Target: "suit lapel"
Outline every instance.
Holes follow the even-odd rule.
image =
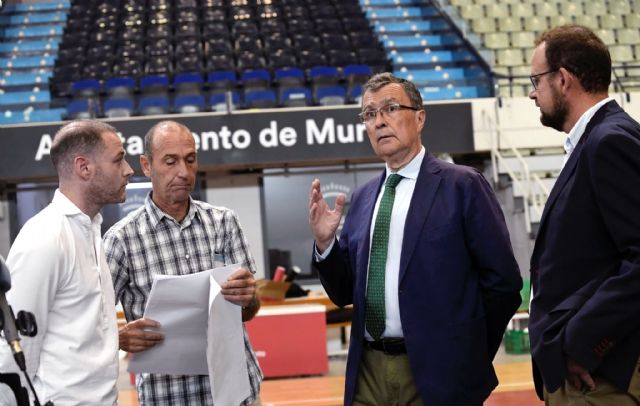
[[[540,222],[539,233],[542,232],[548,212],[553,206],[564,187],[573,174],[584,144],[581,142],[576,147],[562,170],[560,175],[553,187],[543,210]]]
[[[418,176],[405,223],[401,255],[399,281],[402,281],[403,277],[406,272],[409,262],[420,238],[421,232],[423,228],[434,201],[441,179],[436,173],[440,171],[440,169],[435,158],[426,153]]]
[[[594,126],[600,123],[609,115],[622,111],[618,104],[614,101],[610,101],[601,107],[594,115],[589,122],[578,144],[574,150],[553,187],[546,203],[541,217],[538,236],[542,236],[549,212],[552,208],[558,197],[566,185],[568,181],[574,174],[580,156],[583,149]],[[532,256],[532,265],[537,257],[537,248],[540,244],[535,244]]]

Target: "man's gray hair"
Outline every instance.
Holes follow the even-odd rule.
[[[192,133],[190,129],[183,124],[175,121],[169,120],[165,120],[157,123],[149,129],[144,138],[144,153],[150,162],[152,161],[152,150],[153,140],[157,132],[162,129],[174,127],[174,128],[178,128],[187,133],[190,134]]]
[[[420,93],[416,86],[411,82],[395,76],[392,73],[386,72],[384,73],[380,73],[373,76],[363,85],[363,94],[368,91],[375,92],[389,84],[396,83],[401,85],[411,101],[411,106],[417,109],[423,110],[423,101]]]

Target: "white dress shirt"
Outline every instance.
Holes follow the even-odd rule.
[[[57,405],[117,405],[118,349],[118,335],[114,296],[110,273],[104,254],[100,232],[102,218],[99,213],[92,220],[57,189],[53,202],[25,224],[11,248],[7,261],[13,284],[6,298],[16,314],[20,310],[32,312],[35,316],[39,333],[33,338],[23,337],[21,343],[27,360],[27,370],[42,404],[50,400]],[[0,372],[18,371],[7,343],[0,343]],[[12,404],[2,394],[8,392],[0,393],[0,405]]]
[[[425,155],[425,150],[423,146],[421,150],[405,167],[396,172],[404,178],[397,184],[390,223],[385,275],[385,309],[386,315],[385,328],[382,337],[403,337],[400,315],[398,290],[399,282],[399,271],[405,224],[407,215],[421,165]],[[370,236],[370,242],[373,236],[374,227],[379,205],[385,189],[384,185],[379,192],[371,221]],[[385,181],[393,173],[387,165]],[[365,328],[365,337],[369,340],[373,339]]]
[[[579,142],[590,120],[603,105],[613,100],[611,97],[607,97],[596,104],[583,113],[571,130],[568,135],[563,146],[565,150],[566,154],[564,158],[563,167],[569,159],[571,154]]]
[[[383,337],[404,337],[400,317],[398,290],[399,282],[399,270],[404,232],[406,219],[419,172],[426,152],[423,146],[420,152],[404,167],[396,173],[404,177],[397,185],[393,208],[391,215],[385,277],[385,310],[386,316]],[[384,184],[378,195],[371,221],[370,240],[373,236],[375,221],[381,199],[384,192]],[[328,248],[322,253],[315,252],[316,260],[320,261],[326,259],[333,246],[333,241]],[[387,165],[385,181],[393,173]],[[365,336],[367,340],[373,340],[365,327]]]

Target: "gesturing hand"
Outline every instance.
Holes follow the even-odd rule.
[[[344,194],[340,194],[336,199],[335,208],[331,209],[322,195],[319,180],[317,178],[312,182],[309,197],[309,224],[315,240],[316,246],[319,252],[325,251],[331,243],[335,237],[336,231],[339,225],[341,219],[346,198]]]

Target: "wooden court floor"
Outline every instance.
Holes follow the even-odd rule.
[[[268,379],[263,382],[261,390],[261,398],[264,406],[341,406],[344,387],[344,376],[321,376],[319,377],[312,377],[281,379]],[[495,365],[500,384],[484,404],[486,406],[539,406],[543,404],[534,393],[531,375],[531,365],[529,361],[502,363]],[[121,406],[139,406],[134,388],[127,388],[120,391],[119,402]]]

